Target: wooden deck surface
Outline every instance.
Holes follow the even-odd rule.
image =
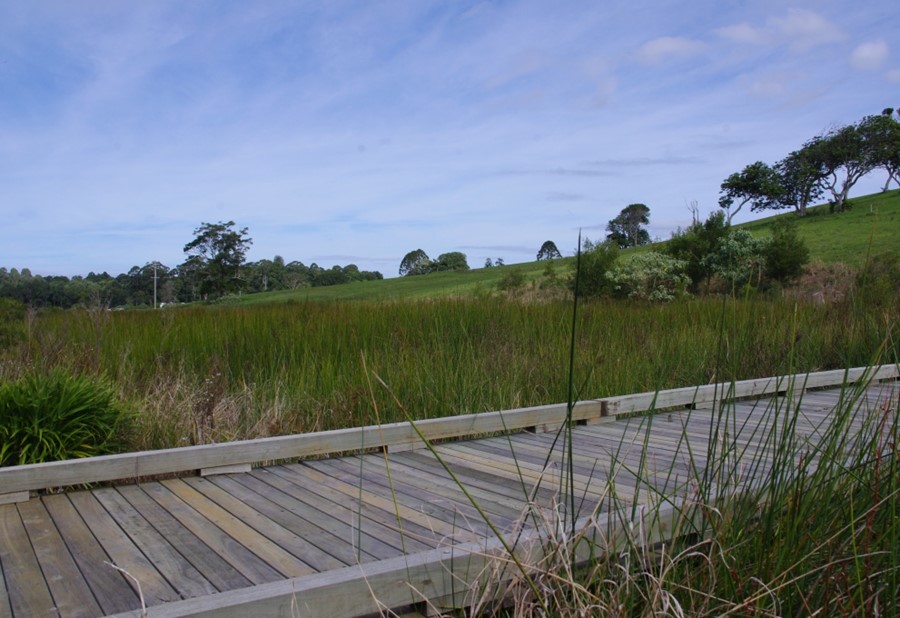
[[[97,617],[141,608],[136,581],[148,607],[209,595],[491,538],[492,531],[432,452],[422,448],[388,455],[380,453],[299,462],[204,478],[195,476],[45,495],[17,504],[0,505],[0,617]],[[617,500],[644,499],[648,491],[677,493],[696,465],[705,460],[716,413],[712,404],[693,409],[616,419],[574,429],[572,446],[577,515],[604,510]],[[436,450],[498,528],[511,531],[530,503],[552,509],[570,504],[563,494],[563,435],[522,432],[513,435],[443,443]],[[783,399],[769,397],[732,404],[727,427],[720,427],[716,443],[731,450],[730,475],[747,474],[740,464],[769,447],[761,443],[760,421],[771,406],[791,407]],[[798,432],[815,442],[821,427],[838,402],[839,389],[805,392],[799,402]],[[878,413],[887,404],[897,408],[898,381],[870,385],[860,403],[861,414]]]

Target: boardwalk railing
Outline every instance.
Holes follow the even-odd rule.
[[[390,451],[401,451],[422,446],[420,434],[430,441],[523,430],[544,431],[559,428],[567,419],[567,403],[493,412],[479,413],[415,421],[415,428],[407,421],[388,424],[224,443],[94,457],[82,459],[0,468],[0,504],[28,500],[32,491],[51,488],[186,472],[200,470],[203,475],[249,470],[251,464],[384,448]],[[868,368],[857,368],[732,382],[627,395],[577,402],[572,409],[572,419],[581,424],[590,424],[612,419],[620,415],[750,397],[868,381],[896,379],[900,374],[898,365],[884,365]]]

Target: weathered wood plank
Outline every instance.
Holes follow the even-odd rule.
[[[244,500],[252,497],[252,493],[240,485],[228,486],[237,493],[233,495],[219,484],[214,483],[209,479],[189,478],[184,480],[185,483],[211,500],[235,517],[298,559],[312,571],[317,572],[341,567],[346,565],[328,553],[250,506]]]
[[[150,561],[182,598],[187,598],[212,594],[218,590],[192,565],[168,539],[164,538],[146,518],[148,514],[139,512],[114,488],[102,488],[92,491],[93,495],[104,507],[121,528]]]
[[[221,529],[186,502],[158,483],[142,484],[142,490],[196,536],[253,584],[272,582],[282,578],[281,574]]]
[[[100,614],[101,610],[47,511],[41,501],[34,500],[19,505],[19,512],[41,569],[43,578],[49,587],[57,610],[62,617],[83,618],[91,618]]]
[[[200,574],[207,581],[220,591],[248,586],[252,583],[217,554],[200,539],[185,527],[174,517],[153,500],[137,485],[117,487],[120,495],[137,511],[152,524],[156,531],[178,551]]]
[[[297,512],[281,506],[257,491],[250,489],[247,484],[240,483],[232,477],[222,476],[214,480],[215,485],[234,496],[238,496],[243,503],[274,523],[284,528],[288,533],[326,555],[330,558],[331,568],[358,563],[359,556],[350,543],[338,537],[310,520],[303,517]],[[257,488],[266,491],[269,495],[276,494],[277,490],[256,480]],[[297,556],[308,562],[305,550]],[[319,570],[327,570],[318,564],[311,564]],[[251,478],[250,485],[255,480]]]
[[[69,499],[111,560],[111,564],[123,569],[140,583],[140,590],[147,604],[156,604],[176,600],[181,597],[144,555],[97,500],[90,491],[79,491],[68,494]],[[134,582],[128,580],[130,585],[135,586]],[[110,567],[111,574],[116,571]]]
[[[261,534],[188,484],[178,479],[162,481],[163,485],[186,502],[212,522],[279,572],[288,577],[296,577],[314,572],[311,567]]]
[[[446,521],[417,508],[410,507],[369,490],[328,475],[306,464],[298,464],[285,467],[298,476],[306,479],[307,484],[325,485],[345,495],[348,500],[362,501],[364,515],[375,518],[383,523],[393,522],[408,537],[421,540],[427,543],[430,537],[433,544],[451,541],[466,542],[479,537],[478,533],[464,527],[465,521],[461,518],[455,523]]]
[[[360,530],[352,525],[352,513],[332,502],[325,500],[316,500],[298,493],[299,488],[292,483],[268,471],[261,469],[253,474],[237,476],[234,480],[264,496],[276,505],[289,511],[330,533],[336,538],[349,544],[356,562],[367,562],[373,559],[381,559],[398,555],[401,547],[391,545],[384,536]]]
[[[73,506],[65,494],[53,494],[41,499],[88,585],[105,614],[125,611],[139,607],[139,598],[123,574],[111,568],[107,563],[111,560]]]
[[[26,490],[22,491],[5,493],[0,493],[0,505],[11,504],[28,501],[30,498],[30,492]]]
[[[25,616],[46,617],[59,615],[50,591],[41,571],[39,564],[16,506],[12,505],[0,506],[0,562],[6,582],[6,588],[13,614],[17,616]]]

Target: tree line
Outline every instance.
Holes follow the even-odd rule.
[[[183,247],[187,259],[181,264],[171,267],[156,261],[133,267],[126,273],[113,276],[105,272],[72,277],[35,275],[27,268],[20,269],[0,267],[0,298],[8,298],[33,307],[112,306],[153,306],[157,304],[214,300],[230,294],[248,293],[334,285],[363,280],[383,280],[381,272],[360,270],[355,264],[325,268],[313,263],[308,266],[298,261],[286,262],[281,256],[252,262],[246,262],[246,253],[252,243],[247,228],[236,229],[233,221],[215,223],[204,223],[194,230],[194,238]]]
[[[747,165],[742,171],[731,174],[721,185],[719,205],[726,213],[727,223],[748,203],[751,211],[793,208],[799,216],[805,215],[809,205],[827,194],[832,210],[839,212],[849,208],[848,196],[850,190],[860,178],[878,169],[884,170],[887,176],[882,190],[887,191],[893,183],[900,184],[900,109],[889,108],[884,109],[881,114],[867,116],[853,124],[836,127],[807,141],[803,146],[772,165],[759,161]]]

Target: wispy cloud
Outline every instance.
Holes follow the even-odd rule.
[[[887,43],[882,39],[863,43],[854,48],[850,58],[851,65],[858,70],[871,71],[881,68],[889,56],[889,49]]]

